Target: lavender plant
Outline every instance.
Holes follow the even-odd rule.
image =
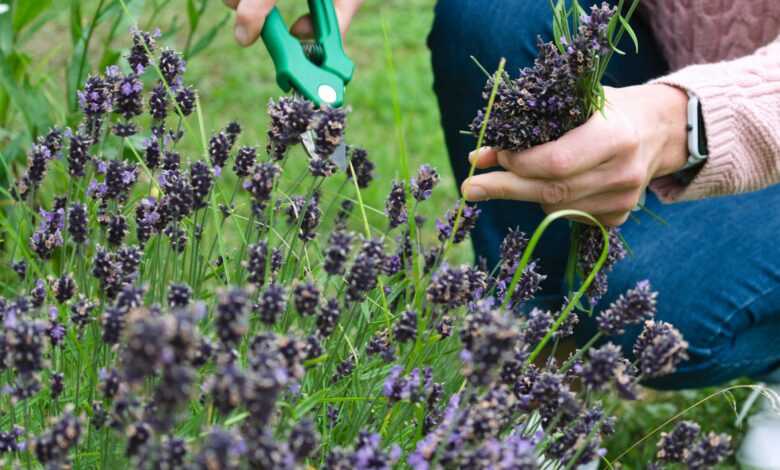
[[[567,468],[606,457],[603,443],[616,428],[609,397],[638,398],[642,379],[671,373],[686,356],[687,344],[672,325],[654,321],[656,295],[644,280],[598,316],[604,336],[619,333],[626,325],[645,322],[645,329],[632,352],[608,343],[563,357],[539,354],[547,343],[559,344],[572,334],[579,312],[564,298],[560,312],[544,312],[531,307],[542,274],[529,260],[543,228],[531,236],[512,231],[502,245],[502,263],[494,270],[448,264],[448,248],[467,239],[480,210],[460,204],[439,220],[431,237],[421,237],[418,205],[429,198],[439,179],[436,170],[424,164],[414,177],[394,181],[386,205],[387,223],[381,228],[369,225],[361,192],[375,180],[368,152],[352,145],[347,172],[338,173],[327,155],[345,138],[347,111],[316,107],[295,97],[283,97],[268,104],[271,125],[266,146],[241,143],[240,126],[231,122],[206,139],[197,94],[185,81],[186,62],[172,50],[157,47],[153,35],[136,31],[126,65],[89,78],[80,94],[83,120],[76,129],[54,129],[35,143],[13,189],[17,204],[2,217],[5,228],[15,234],[5,260],[9,277],[0,300],[0,365],[3,385],[0,452],[10,467],[222,469],[257,468]],[[709,468],[728,454],[729,439],[715,434],[699,438],[676,430],[661,438],[657,463],[683,461],[693,468]],[[584,266],[591,271],[576,295],[582,296],[605,265],[618,261],[609,236],[585,245],[594,252]],[[307,163],[308,171],[294,174],[303,132],[314,131],[321,161]],[[180,145],[198,117],[201,154],[186,153]],[[54,175],[67,171],[71,177],[60,194]],[[326,191],[332,181],[341,185],[337,193]],[[503,92],[494,80],[491,97]]]

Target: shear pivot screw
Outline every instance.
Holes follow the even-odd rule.
[[[337,95],[336,90],[332,86],[328,85],[320,85],[318,89],[318,95],[321,100],[325,103],[330,104],[334,103],[337,99]]]

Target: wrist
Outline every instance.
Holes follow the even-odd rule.
[[[660,161],[654,176],[659,177],[679,172],[684,166],[689,158],[687,120],[688,94],[683,90],[674,86],[660,85],[648,85],[655,88],[652,99],[657,108],[656,122],[662,132],[660,153]]]

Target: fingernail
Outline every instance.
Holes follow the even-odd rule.
[[[486,191],[482,187],[475,185],[469,185],[465,193],[466,199],[473,201],[481,201],[487,199],[488,195]]]
[[[472,163],[478,158],[483,156],[486,152],[490,151],[491,147],[484,146],[471,152],[468,157],[469,161]]]
[[[245,45],[248,40],[248,33],[246,29],[243,25],[238,24],[235,28],[234,33],[236,39],[241,45]]]

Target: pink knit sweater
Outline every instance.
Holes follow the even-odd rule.
[[[652,82],[672,85],[690,91],[701,99],[710,153],[708,160],[691,184],[682,187],[673,177],[658,178],[650,186],[666,202],[695,199],[757,190],[780,182],[780,0],[642,0],[644,12],[663,49],[666,58],[674,72]]]

